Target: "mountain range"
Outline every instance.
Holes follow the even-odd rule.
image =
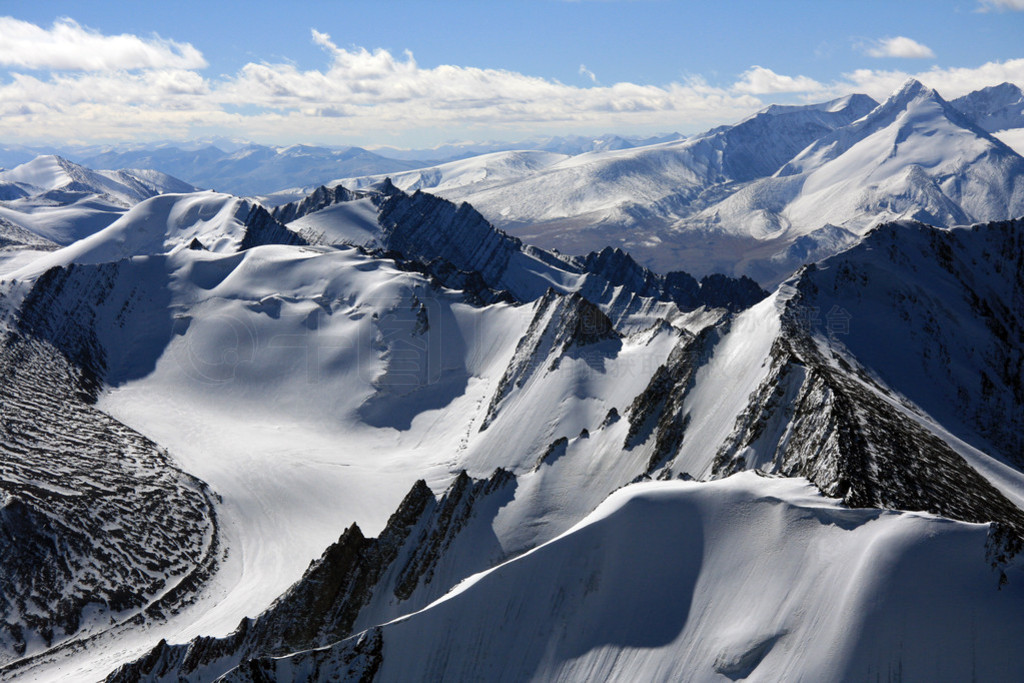
[[[606,134],[597,136],[558,136],[510,142],[470,143],[452,143],[424,149],[406,149],[379,147],[369,150],[353,146],[340,148],[309,145],[274,147],[226,138],[218,138],[187,143],[171,142],[137,145],[100,146],[34,147],[11,145],[0,146],[0,166],[13,167],[31,161],[38,156],[59,155],[87,167],[147,168],[160,169],[202,188],[213,188],[243,196],[264,196],[273,201],[278,190],[327,181],[341,174],[391,173],[499,151],[533,149],[573,155],[593,151],[626,149],[684,138],[679,134],[640,138]]]
[[[568,155],[542,150],[493,153],[428,169],[326,183],[278,205],[193,187],[154,171],[96,171],[45,155],[2,174],[5,252],[0,269],[0,680],[223,681],[309,680],[1013,680],[1024,664],[1016,642],[1024,627],[1024,242],[1020,156],[987,130],[1015,105],[1006,88],[951,103],[914,81],[880,104],[860,95],[807,107],[776,107],[688,140]],[[654,268],[621,246],[658,237],[665,253],[700,237],[694,262],[715,253],[727,269]],[[541,210],[536,235],[620,236],[591,250],[533,245],[521,219]],[[44,211],[64,213],[75,230],[44,232]]]
[[[644,265],[662,270],[680,268],[699,275],[715,272],[749,276],[769,287],[780,282],[803,263],[832,254],[880,222],[910,218],[948,226],[1024,214],[1018,169],[1023,157],[987,130],[1022,126],[1020,88],[1009,84],[976,92],[950,103],[917,81],[910,81],[881,104],[860,95],[818,105],[772,106],[739,123],[682,140],[640,148],[566,156],[530,151],[502,152],[388,176],[396,186],[407,190],[422,189],[456,201],[468,201],[498,226],[536,244],[570,253],[583,253],[610,244],[627,250]],[[381,181],[381,175],[338,179],[326,184],[357,188]]]

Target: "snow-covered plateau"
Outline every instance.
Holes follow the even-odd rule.
[[[99,172],[47,155],[0,174],[0,524],[0,681],[788,680],[1016,680],[1024,664],[1024,438],[1024,161],[994,134],[1014,130],[1020,90],[996,89],[951,102],[913,81],[880,104],[860,95],[807,107],[776,107],[704,135],[646,145],[557,143],[560,150],[499,151],[414,172],[325,183],[278,205],[194,188],[156,171]],[[656,240],[664,269],[630,253],[643,240]]]

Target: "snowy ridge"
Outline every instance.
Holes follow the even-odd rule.
[[[1017,85],[1010,83],[1003,83],[973,92],[951,101],[950,104],[969,118],[980,127],[991,133],[998,131],[1024,127],[1024,94]]]
[[[632,486],[618,492],[572,530],[532,552],[471,578],[443,599],[410,616],[374,628],[328,648],[310,650],[284,658],[260,657],[230,671],[223,681],[282,679],[308,682],[339,674],[349,680],[395,681],[424,679],[491,680],[783,679],[856,680],[895,675],[916,679],[941,675],[1010,678],[1022,661],[1010,642],[1022,625],[1020,569],[1002,592],[994,589],[996,578],[985,562],[986,528],[918,514],[846,509],[817,495],[801,480],[767,480],[747,473],[713,484],[654,483]],[[965,612],[987,618],[963,619]]]
[[[46,648],[15,664],[26,679],[53,680],[112,676],[196,680],[260,675],[418,677],[607,678],[650,677],[853,678],[932,671],[924,653],[939,642],[952,670],[981,652],[983,673],[998,676],[1019,663],[999,634],[1014,632],[1021,605],[1024,485],[1019,452],[1022,223],[1011,221],[950,230],[907,222],[878,227],[845,252],[803,270],[765,299],[739,302],[745,286],[734,279],[654,274],[614,247],[576,258],[538,249],[496,229],[471,207],[384,183],[350,194],[324,189],[286,226],[255,202],[210,192],[153,197],[136,205],[111,227],[18,269],[3,283],[5,320],[23,320],[18,332],[53,350],[78,379],[74,391],[55,391],[82,419],[114,422],[166,448],[171,470],[205,482],[216,496],[216,535],[200,531],[203,515],[187,513],[192,541],[215,537],[224,551],[214,571],[180,590],[181,601],[136,625],[90,631],[87,649]],[[870,135],[908,132],[900,147],[934,123],[943,103],[918,90]],[[111,576],[131,586],[139,606],[161,598],[129,578]],[[62,446],[40,438],[39,459],[52,462]],[[941,592],[943,600],[921,600],[919,590]],[[201,549],[174,565],[188,571]],[[61,622],[57,608],[38,627]]]
[[[841,310],[846,333],[839,338],[846,352],[853,355],[883,383],[915,403],[946,428],[988,453],[1001,456],[1018,467],[1024,464],[1024,383],[1024,298],[1024,222],[1017,220],[943,230],[912,223],[886,224],[872,231],[859,247],[825,261],[805,274],[797,284],[801,306],[818,312],[815,323],[829,327],[828,312]],[[900,338],[899,346],[878,345],[880,338]]]
[[[188,193],[197,188],[156,170],[139,170],[95,171],[54,155],[43,155],[9,170],[0,171],[0,218],[42,239],[66,246],[109,225],[128,208],[145,199],[167,192]]]
[[[909,218],[943,226],[1010,218],[1024,213],[1024,159],[969,121],[933,91],[912,80],[869,115],[820,139],[780,169],[773,177],[756,181],[718,204],[682,221],[677,230],[716,229],[787,244],[826,225],[859,234],[886,220]],[[798,265],[783,259],[774,266],[762,262],[759,279],[765,279],[780,266]]]
[[[551,288],[564,293],[578,292],[603,308],[617,326],[629,329],[660,317],[671,318],[675,313],[669,303],[686,312],[701,306],[743,309],[766,295],[752,280],[709,275],[698,282],[683,271],[661,276],[641,266],[622,250],[609,248],[578,258],[568,258],[527,245],[495,228],[469,204],[456,204],[424,192],[403,193],[386,179],[372,190],[349,192],[340,186],[319,189],[301,202],[275,208],[275,217],[301,216],[288,224],[290,230],[319,244],[349,244],[414,263],[447,286],[465,290],[474,302],[498,301],[504,292],[520,303],[537,300]]]
[[[771,107],[733,126],[725,126],[686,140],[638,148],[583,154],[569,157],[540,152],[514,151],[485,155],[403,174],[391,174],[392,183],[404,190],[427,190],[457,202],[467,200],[500,225],[584,216],[595,224],[625,211],[656,211],[659,205],[691,200],[709,186],[729,180],[740,181],[769,174],[821,135],[863,116],[876,104],[864,95],[829,103],[807,107]],[[340,180],[332,183],[358,189],[378,181],[382,176]]]
[[[515,477],[499,469],[489,479],[475,481],[462,472],[438,500],[422,480],[417,482],[403,500],[378,538],[366,538],[357,525],[352,525],[306,571],[298,581],[256,620],[244,620],[235,632],[223,639],[198,638],[185,645],[161,645],[145,660],[128,665],[109,676],[109,681],[152,680],[212,680],[249,658],[262,655],[285,655],[295,650],[327,646],[364,628],[422,608],[442,596],[448,587],[476,569],[486,570],[504,556],[492,535],[488,545],[489,524],[496,510],[511,500]]]
[[[115,149],[76,155],[76,159],[88,167],[140,167],[161,169],[200,187],[219,190],[242,196],[255,196],[277,191],[283,188],[324,182],[343,173],[347,175],[398,172],[436,162],[409,161],[388,158],[358,147],[335,149],[301,144],[284,147],[273,147],[249,143],[238,145],[217,140],[197,146],[169,145],[153,149]]]
[[[908,82],[880,105],[861,95],[819,105],[792,107],[772,106],[746,120],[680,141],[636,148],[584,154],[538,164],[518,163],[526,152],[498,153],[391,177],[398,188],[429,191],[456,202],[468,201],[497,226],[535,245],[580,255],[610,245],[627,249],[643,265],[662,271],[681,268],[699,277],[714,272],[749,276],[772,287],[804,265],[847,248],[868,229],[887,220],[911,219],[947,226],[1024,216],[1023,157],[989,133],[996,126],[1014,126],[999,135],[1014,145],[1019,94],[1015,86],[1006,85],[972,94],[952,105],[916,81]],[[350,188],[368,187],[381,179],[379,175],[333,181]]]

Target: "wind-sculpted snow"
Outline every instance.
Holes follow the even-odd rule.
[[[168,449],[168,458],[216,491],[220,564],[182,613],[95,637],[65,660],[70,675],[96,680],[122,665],[117,680],[272,676],[543,679],[730,677],[860,679],[895,671],[925,672],[924,641],[959,663],[980,652],[992,677],[1017,664],[998,634],[1013,633],[1021,611],[1019,553],[1024,542],[1024,476],[1012,457],[1019,446],[1021,227],[1015,222],[949,230],[907,223],[876,229],[860,245],[804,271],[767,297],[743,280],[653,273],[614,247],[578,258],[537,249],[499,231],[471,207],[382,184],[353,196],[322,192],[307,204],[312,211],[284,226],[255,203],[214,193],[155,197],[136,206],[117,224],[78,244],[38,257],[3,285],[21,334],[54,350],[81,374],[66,400],[95,405]],[[29,674],[44,679],[58,674],[63,650],[35,659]],[[44,524],[15,505],[11,525]],[[664,488],[630,487],[631,482],[697,480]],[[964,631],[974,619],[984,646]]]
[[[181,249],[196,249],[216,253],[232,253],[256,246],[276,244],[303,245],[307,241],[279,223],[260,205],[252,201],[213,192],[198,192],[186,194],[164,194],[140,202],[107,227],[56,252],[38,257],[26,266],[12,273],[13,277],[23,279],[36,277],[50,267],[72,264],[101,264],[140,256],[162,256]]]
[[[520,388],[538,371],[557,369],[564,356],[571,353],[586,354],[592,361],[595,356],[615,356],[622,347],[620,335],[616,332],[607,316],[596,306],[577,294],[565,296],[550,290],[536,303],[534,316],[524,336],[520,339],[515,352],[498,384],[479,429],[485,430],[496,416],[503,401],[514,388]]]
[[[418,613],[374,628],[328,648],[309,650],[282,658],[261,657],[244,663],[227,674],[224,681],[321,680],[343,674],[349,680],[685,680],[864,680],[896,676],[913,680],[978,677],[989,680],[1012,678],[1024,660],[1012,642],[1023,626],[1024,576],[1016,563],[1009,584],[998,590],[998,578],[986,561],[987,528],[922,514],[848,508],[819,496],[802,480],[765,479],[749,473],[712,483],[649,483],[629,487],[615,494],[572,530],[533,551],[465,581],[456,590]]]

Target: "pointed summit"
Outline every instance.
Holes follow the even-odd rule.
[[[882,106],[893,104],[905,104],[917,99],[932,98],[936,98],[941,99],[935,91],[914,78],[908,78],[900,88],[896,91],[884,102]]]

